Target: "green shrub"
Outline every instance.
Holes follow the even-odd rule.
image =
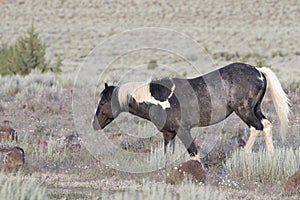
[[[35,69],[40,71],[43,73],[48,71],[52,71],[56,73],[61,72],[60,68],[62,64],[62,60],[58,55],[55,67],[51,65],[50,61],[46,60],[45,53],[46,55],[46,48],[45,43],[43,43],[39,35],[35,30],[33,24],[32,24],[31,28],[27,30],[26,34],[18,38],[16,42],[10,46],[4,43],[0,49],[0,75],[14,75],[18,74],[23,75],[28,75],[31,71]]]
[[[272,68],[270,69],[274,70],[271,65],[268,65],[265,60],[262,56],[259,56],[255,58],[255,65],[253,65],[259,68],[264,67]]]
[[[274,70],[271,65],[267,64],[265,59],[267,58],[269,58],[258,53],[241,53],[237,52],[233,53],[223,52],[217,52],[219,53],[214,53],[213,56],[214,59],[222,59],[226,61],[241,62],[248,63],[252,64],[257,67],[266,67],[271,68]]]
[[[150,60],[148,64],[148,67],[146,68],[150,69],[154,69],[158,67],[157,61],[155,60]]]

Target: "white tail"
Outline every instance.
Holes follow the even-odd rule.
[[[286,133],[288,126],[289,119],[288,119],[290,111],[290,101],[282,88],[282,87],[278,79],[275,74],[271,69],[264,67],[260,68],[256,68],[263,74],[264,74],[267,80],[267,86],[270,90],[272,99],[278,116],[280,121],[281,129],[280,128],[281,134],[283,137]]]

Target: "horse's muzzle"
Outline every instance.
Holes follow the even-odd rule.
[[[98,130],[102,128],[101,127],[96,116],[95,116],[92,123],[92,126],[94,130]]]

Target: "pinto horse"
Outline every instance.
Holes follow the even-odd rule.
[[[265,139],[267,151],[273,154],[274,150],[271,131],[272,125],[263,114],[261,108],[261,104],[267,88],[270,90],[272,99],[281,124],[281,131],[285,132],[288,125],[288,116],[290,111],[289,100],[284,92],[278,79],[271,69],[267,68],[257,68],[247,64],[241,63],[233,63],[204,75],[191,79],[170,78],[166,79],[156,80],[149,82],[138,82],[128,83],[118,86],[108,86],[105,82],[105,87],[100,96],[101,96],[92,125],[95,130],[102,129],[115,119],[122,112],[127,112],[150,121],[163,133],[164,139],[165,150],[170,141],[174,149],[174,139],[176,135],[182,141],[191,157],[195,159],[199,158],[195,144],[190,132],[191,128],[208,126],[219,122],[225,119],[234,112],[250,127],[250,136],[245,146],[245,153],[250,153],[256,138],[261,131],[263,132]]]

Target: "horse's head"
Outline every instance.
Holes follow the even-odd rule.
[[[95,131],[96,130],[102,129],[105,127],[114,119],[116,115],[113,111],[113,104],[112,99],[114,92],[114,88],[115,90],[116,86],[108,86],[106,82],[105,84],[105,88],[101,93],[101,97],[93,120],[92,125]]]

